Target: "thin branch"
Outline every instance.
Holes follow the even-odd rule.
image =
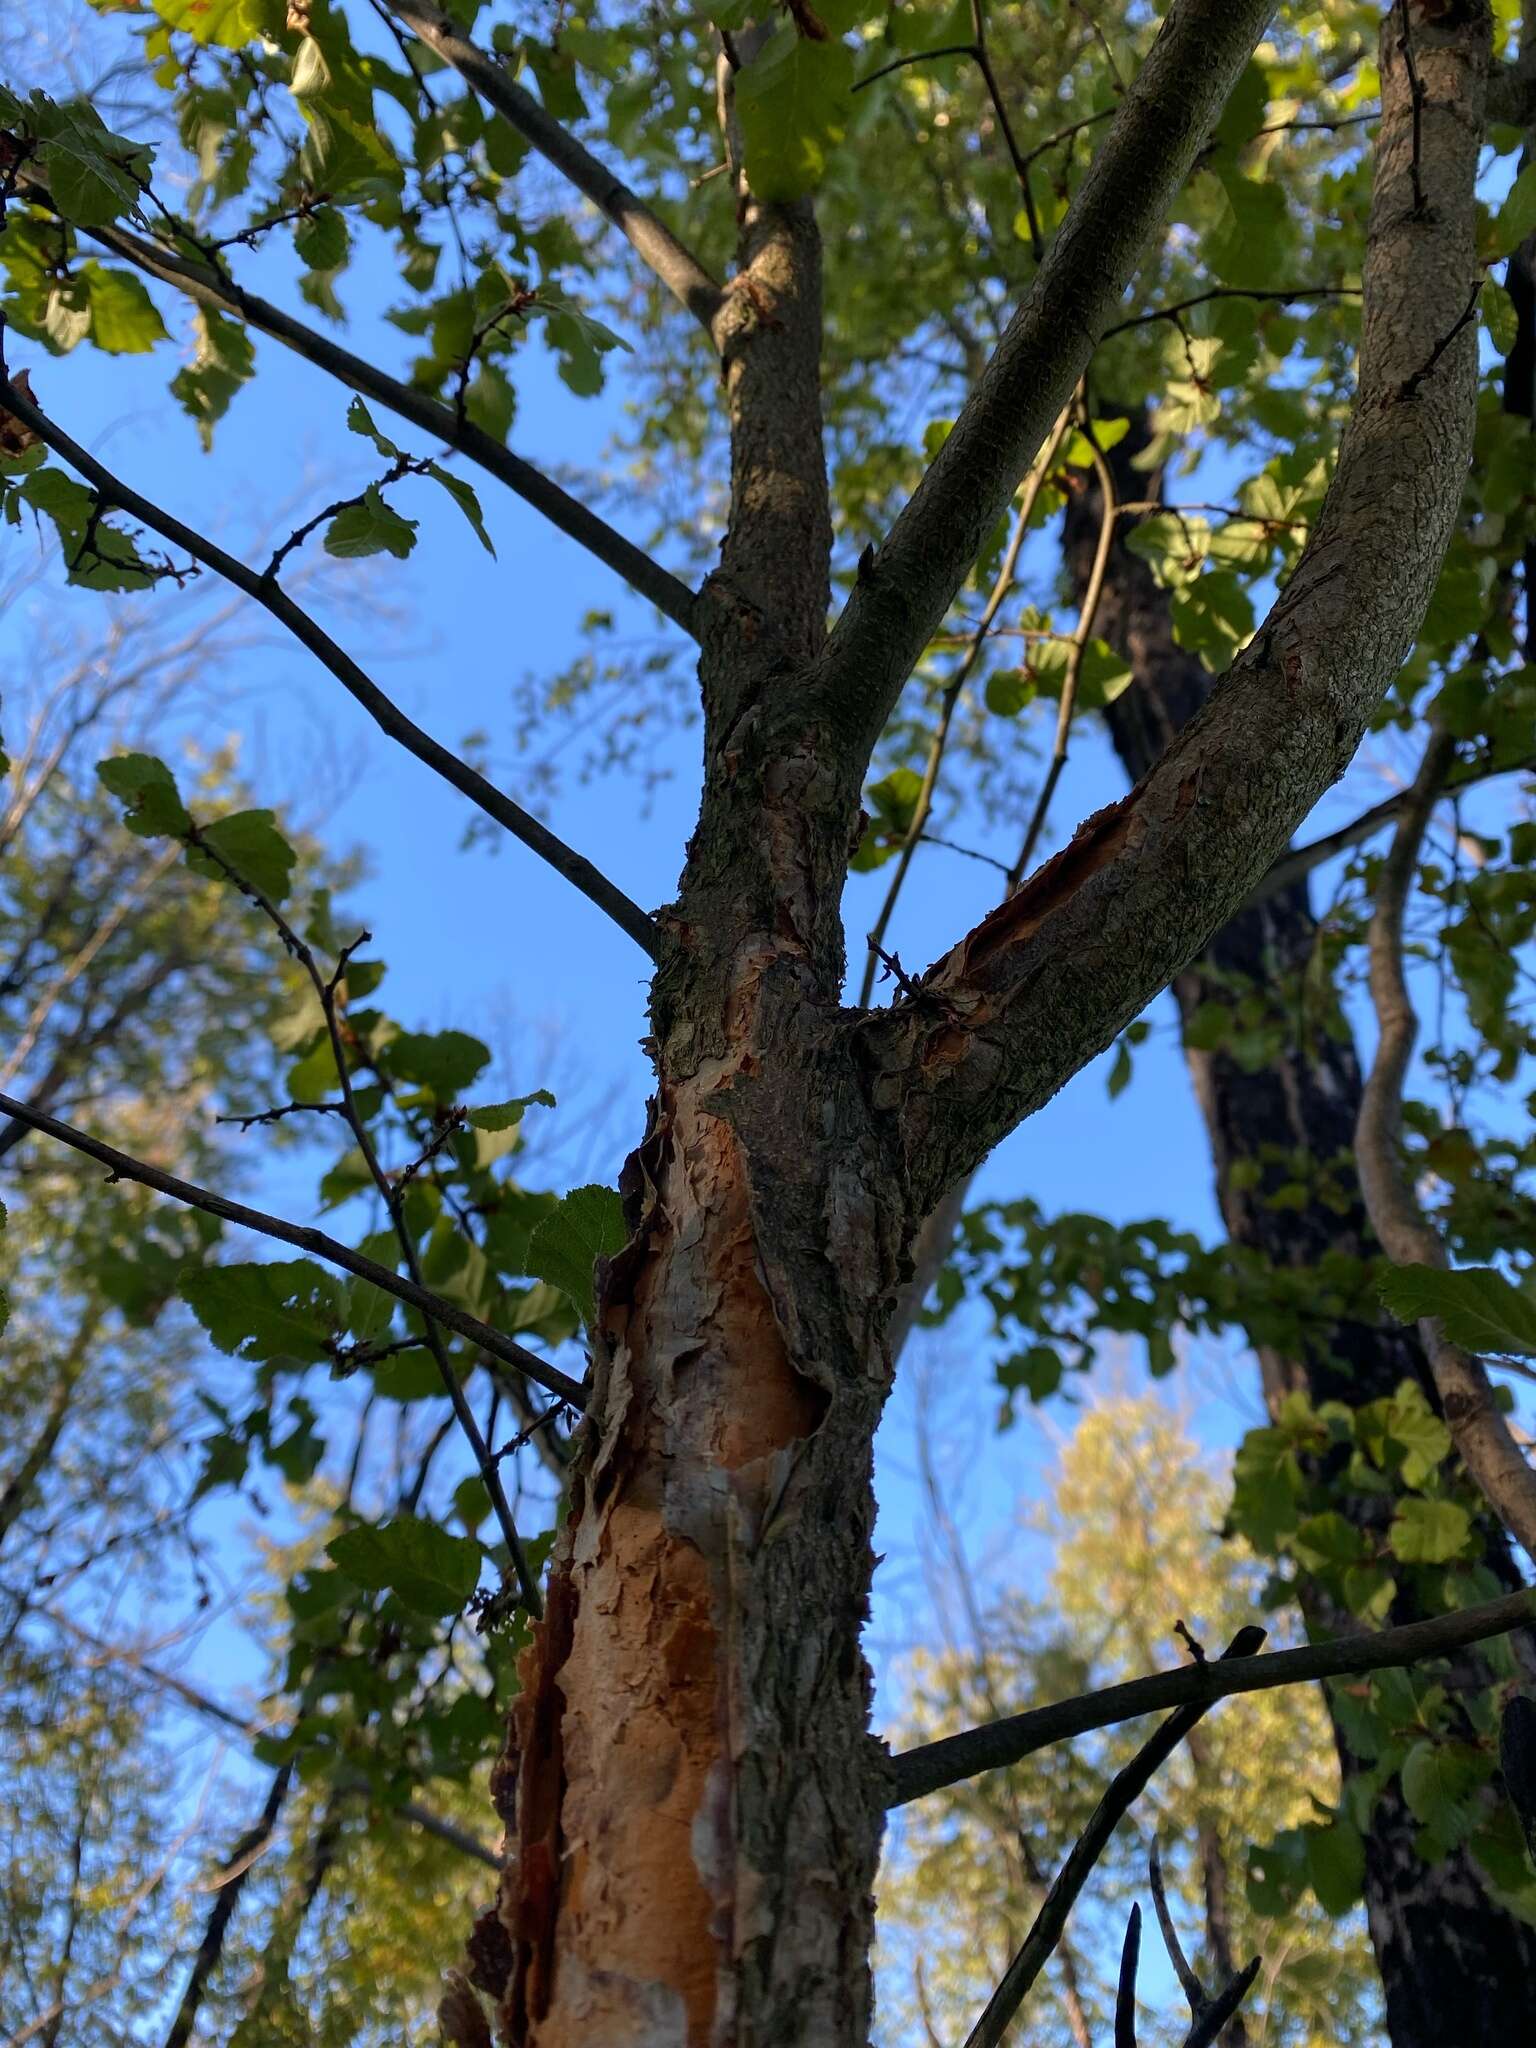
[[[1169,1715],[1126,1766],[1113,1777],[1052,1885],[1024,1941],[965,2043],[965,2048],[999,2048],[1023,2000],[1060,1939],[1073,1905],[1127,1810],[1215,1700],[1213,1696],[1182,1707]],[[1223,1659],[1244,1659],[1265,1640],[1263,1628],[1247,1626],[1237,1633]],[[1199,1672],[1216,1668],[1201,1664],[1191,1668]]]
[[[1182,314],[1210,302],[1237,298],[1255,301],[1287,303],[1318,298],[1362,296],[1360,287],[1317,286],[1264,289],[1229,287],[1216,287],[1170,305],[1128,318],[1106,328],[1101,338],[1105,340],[1140,326],[1162,321],[1177,322]]]
[[[1123,1945],[1117,1988],[1114,2041],[1116,2048],[1138,2048],[1136,2025],[1136,1982],[1139,1960],[1141,1933],[1141,1910],[1138,1903],[1132,1904]]]
[[[415,724],[323,629],[277,585],[124,484],[36,407],[5,374],[0,371],[0,406],[15,415],[94,486],[103,505],[118,508],[167,538],[220,575],[275,617],[317,658],[386,733],[540,857],[618,924],[654,960],[657,956],[657,934],[651,919],[603,874],[477,772]]]
[[[139,1160],[18,1099],[0,1093],[0,1113],[105,1165],[112,1180],[129,1180],[205,1213],[287,1244],[355,1275],[441,1324],[579,1410],[585,1406],[585,1390],[579,1383],[483,1322],[421,1286],[313,1228],[296,1225],[203,1188]]]
[[[277,340],[348,387],[371,398],[476,463],[611,570],[694,639],[701,631],[701,605],[687,586],[540,471],[438,399],[410,387],[269,302],[237,285],[229,276],[113,225],[80,231],[151,276],[186,293],[194,301],[241,320]],[[40,204],[52,204],[45,186],[27,181],[22,195]]]
[[[255,1823],[237,1840],[223,1875],[185,1989],[165,2038],[164,2048],[185,2048],[191,2037],[209,1980],[222,1955],[224,1941],[251,1867],[270,1843],[295,1770],[290,1759],[275,1773],[264,1805]]]
[[[1020,554],[1040,494],[1067,430],[1072,411],[1064,407],[1052,434],[1033,465],[1026,482],[1004,558],[980,618],[969,637],[960,664],[945,686],[921,785],[893,876],[868,939],[868,955],[858,1001],[862,1008],[871,1000],[876,962],[919,842],[924,839],[959,697],[980,656],[993,623],[1014,584]]]
[[[694,256],[639,197],[564,128],[490,56],[461,34],[449,18],[422,0],[386,0],[390,9],[427,47],[458,71],[471,87],[619,229],[648,268],[708,332],[724,300],[720,287]]]
[[[393,1181],[383,1169],[366,1122],[357,1105],[338,1008],[338,992],[349,958],[367,935],[342,952],[332,975],[323,975],[313,951],[268,895],[231,864],[214,842],[194,825],[186,836],[269,921],[282,944],[310,981],[322,1014],[342,1100],[342,1114],[387,1213],[410,1278],[418,1288],[424,1285],[415,1239],[406,1219],[403,1203],[411,1171]],[[424,1316],[426,1340],[459,1428],[469,1446],[506,1545],[522,1600],[534,1618],[542,1617],[543,1605],[536,1576],[531,1570],[499,1472],[448,1355],[437,1323],[430,1313]],[[445,1124],[445,1130],[456,1128],[456,1122]]]
[[[1167,1708],[1280,1686],[1412,1665],[1536,1623],[1536,1589],[1527,1588],[1490,1602],[1399,1627],[1273,1653],[1191,1665],[1152,1674],[993,1722],[900,1753],[893,1758],[891,1806],[898,1806],[990,1770],[1007,1767],[1051,1744]]]
[[[1153,1897],[1154,1907],[1165,1949],[1190,2009],[1192,2018],[1197,2018],[1207,2002],[1202,1986],[1183,1951],[1169,1908],[1158,1849],[1155,1838],[1149,1852],[1149,1882]]]
[[[1242,907],[1249,908],[1284,890],[1339,854],[1367,841],[1400,817],[1412,793],[1405,788],[1366,811],[1346,825],[1286,853],[1270,869]],[[1536,772],[1536,755],[1518,761],[1493,765],[1462,764],[1451,769],[1445,780],[1445,794],[1450,795],[1507,774]]]
[[[977,50],[973,41],[936,47],[932,49],[907,53],[888,62],[858,81],[851,90],[856,93],[900,70],[916,64],[952,57],[976,58]]]
[[[1421,1264],[1448,1271],[1451,1262],[1441,1233],[1424,1214],[1401,1155],[1402,1093],[1417,1034],[1417,1019],[1403,966],[1403,919],[1425,833],[1455,753],[1454,739],[1438,730],[1431,739],[1379,877],[1368,942],[1369,986],[1379,1028],[1378,1049],[1362,1095],[1354,1140],[1360,1183],[1370,1223],[1388,1257],[1397,1265]],[[1462,1459],[1496,1515],[1532,1557],[1536,1559],[1536,1480],[1496,1403],[1483,1361],[1449,1340],[1438,1317],[1420,1317],[1418,1328],[1448,1425]]]
[[[1022,155],[1015,137],[1000,84],[992,67],[986,35],[985,0],[969,0],[974,36],[974,56],[986,87],[999,128],[1020,186],[1032,254],[1038,264],[1045,248],[1029,178],[1029,160]]]
[[[1114,479],[1085,413],[1083,423],[1101,493],[1102,506],[1100,530],[1095,555],[1071,642],[1067,668],[1064,674],[1051,759],[1017,857],[1008,875],[1008,892],[1017,890],[1028,870],[1045,825],[1052,799],[1068,758],[1071,725],[1085,655],[1101,599],[1114,538],[1117,513]]]

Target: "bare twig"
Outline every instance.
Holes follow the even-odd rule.
[[[877,959],[914,855],[930,817],[958,699],[979,658],[991,627],[1014,584],[1020,554],[1041,490],[1053,466],[1070,420],[1071,407],[1065,409],[1027,477],[1013,528],[1000,569],[976,627],[970,635],[958,667],[945,686],[919,792],[890,885],[868,939],[869,950],[859,996],[860,1007],[869,1005]]]
[[[0,1112],[107,1167],[111,1179],[131,1180],[199,1211],[287,1244],[349,1272],[430,1317],[579,1410],[585,1406],[585,1391],[578,1382],[473,1316],[421,1286],[313,1228],[296,1225],[203,1188],[139,1160],[18,1099],[0,1093]]]
[[[329,671],[385,732],[534,852],[619,925],[653,960],[657,954],[657,935],[651,919],[592,864],[407,717],[325,631],[272,580],[256,572],[120,481],[21,393],[8,376],[0,372],[0,402],[93,485],[103,502],[122,509],[207,565],[280,621]]]
[[[1100,532],[1063,679],[1051,759],[1015,862],[1008,875],[1008,894],[1017,890],[1028,871],[1068,757],[1071,727],[1083,664],[1103,590],[1113,541],[1117,514],[1114,479],[1084,410],[1083,429],[1090,446],[1102,502]]]
[[[1318,298],[1361,297],[1360,287],[1329,286],[1264,288],[1215,287],[1170,305],[1128,318],[1106,328],[1101,339],[1107,339],[1140,326],[1162,321],[1177,322],[1182,314],[1210,302],[1238,298],[1261,302],[1288,303]]]
[[[891,1805],[900,1805],[992,1769],[1006,1767],[1044,1747],[1095,1729],[1175,1706],[1291,1684],[1412,1665],[1536,1623],[1536,1589],[1522,1589],[1499,1599],[1403,1626],[1258,1656],[1248,1655],[1166,1670],[1003,1719],[900,1753],[893,1758]]]
[[[999,2048],[1023,2000],[1060,1939],[1073,1905],[1127,1810],[1213,1702],[1210,1698],[1181,1707],[1168,1716],[1127,1765],[1112,1779],[1052,1885],[1027,1936],[966,2041],[965,2048]],[[1223,1658],[1245,1659],[1263,1643],[1265,1630],[1248,1626],[1237,1633]],[[1203,1665],[1192,1668],[1202,1672],[1214,1667]]]

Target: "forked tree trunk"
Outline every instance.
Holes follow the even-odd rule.
[[[1267,0],[1178,0],[987,371],[827,638],[829,527],[819,416],[820,260],[809,208],[759,205],[739,182],[742,270],[713,313],[733,439],[730,530],[701,604],[704,795],[677,902],[661,914],[651,1014],[657,1090],[645,1139],[624,1174],[630,1243],[600,1277],[592,1388],[547,1591],[494,1788],[513,1847],[497,1910],[478,1928],[472,1958],[516,2048],[867,2048],[873,1885],[887,1790],[860,1644],[871,1570],[872,1440],[891,1374],[887,1331],[918,1223],[998,1142],[1112,1039],[1227,917],[1352,751],[1420,623],[1448,538],[1471,441],[1476,353],[1465,319],[1489,21],[1481,0],[1412,0],[1423,106],[1387,38],[1359,399],[1309,555],[1224,698],[1123,803],[1087,822],[1073,845],[881,1012],[844,1012],[841,900],[869,756],[914,666],[1076,382],[1269,16]],[[1339,559],[1365,563],[1363,593],[1340,582]]]
[[[1351,1157],[1363,1081],[1353,1039],[1339,1024],[1297,1034],[1273,1062],[1253,1072],[1225,1052],[1190,1049],[1186,1056],[1212,1148],[1219,1206],[1230,1237],[1281,1268],[1312,1267],[1329,1251],[1368,1257],[1374,1250]],[[1365,1832],[1367,1917],[1384,1987],[1392,2048],[1443,2048],[1446,2042],[1513,2042],[1529,2031],[1536,1992],[1536,1930],[1498,1905],[1465,1847],[1429,1863],[1416,1846],[1419,1829],[1395,1777],[1375,1800]],[[1144,562],[1116,542],[1096,627],[1132,663],[1134,683],[1107,711],[1112,740],[1128,774],[1137,779],[1207,699],[1211,678],[1174,640],[1168,603]],[[1305,878],[1238,912],[1173,984],[1186,1022],[1205,1002],[1230,1000],[1235,983],[1278,992],[1297,988],[1316,951],[1318,930]],[[1298,1357],[1256,1342],[1266,1400],[1273,1413],[1291,1389],[1356,1405],[1389,1396],[1408,1378],[1437,1402],[1432,1378],[1413,1330],[1343,1319],[1319,1328]],[[1066,550],[1073,581],[1085,585],[1100,525],[1097,500],[1086,498],[1067,514]],[[1156,496],[1156,482],[1129,465],[1147,439],[1142,421],[1113,454],[1123,499]],[[1391,1493],[1340,1496],[1339,1510],[1359,1526],[1384,1530],[1397,1505]],[[1483,1517],[1483,1561],[1508,1590],[1521,1583],[1502,1527]],[[1301,1595],[1309,1620],[1332,1634],[1359,1627],[1312,1584]],[[1304,1161],[1327,1176],[1332,1200],[1274,1203],[1275,1189],[1305,1177]],[[1494,1683],[1485,1661],[1472,1651],[1457,1666],[1458,1683],[1477,1692]],[[1424,1618],[1409,1575],[1403,1576],[1390,1617],[1395,1624]],[[1334,1720],[1335,1741],[1346,1781],[1369,1771]]]

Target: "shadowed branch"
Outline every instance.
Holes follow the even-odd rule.
[[[1536,1623],[1535,1587],[1420,1622],[1260,1656],[1245,1654],[1156,1673],[1003,1719],[899,1753],[892,1759],[892,1805],[897,1806],[989,1770],[1008,1766],[1050,1744],[1162,1709],[1290,1684],[1411,1665]]]
[[[272,1216],[158,1169],[12,1097],[0,1093],[0,1112],[107,1167],[111,1179],[130,1180],[197,1210],[287,1244],[355,1275],[447,1328],[579,1410],[585,1406],[585,1390],[575,1380],[462,1309],[320,1231]]]
[[[0,365],[0,407],[20,421],[91,483],[104,507],[120,508],[220,575],[273,616],[327,668],[384,733],[433,770],[543,860],[611,918],[654,960],[658,949],[653,921],[600,871],[456,755],[421,729],[369,678],[359,665],[274,581],[235,558],[117,478],[49,418],[12,381]]]

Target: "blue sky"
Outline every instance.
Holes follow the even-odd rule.
[[[460,845],[469,812],[461,799],[383,738],[304,651],[268,635],[230,663],[228,710],[194,735],[205,746],[239,733],[245,770],[261,800],[290,806],[338,852],[361,849],[368,873],[351,898],[391,968],[388,1005],[411,1028],[458,1025],[514,1048],[507,1093],[580,1077],[567,1117],[583,1119],[580,1178],[615,1179],[624,1153],[640,1137],[650,1073],[644,1055],[646,963],[626,937],[516,843]],[[425,481],[399,487],[397,503],[423,524],[409,562],[329,574],[313,595],[313,609],[415,719],[449,745],[480,729],[511,794],[520,798],[513,700],[522,678],[558,674],[579,650],[579,622],[592,608],[614,609],[622,633],[654,630],[610,573],[489,479],[475,478],[499,559],[490,560],[441,491]],[[191,336],[187,308],[160,294],[173,342],[152,357],[108,360],[85,348],[61,362],[13,341],[11,367],[30,367],[40,404],[115,470],[192,524],[259,563],[283,531],[377,472],[372,451],[345,430],[346,393],[273,342],[258,341],[260,375],[238,396],[209,456],[164,388]],[[1016,1500],[1039,1493],[1049,1440],[1029,1417],[999,1436],[989,1347],[979,1318],[967,1317],[914,1346],[879,1442],[880,1552],[871,1643],[878,1665],[933,1627],[918,1538],[924,1514],[912,1450],[926,1375],[963,1485],[954,1510],[988,1570],[1024,1570],[1031,1551],[1011,1518]],[[1127,1094],[1111,1103],[1098,1061],[999,1150],[978,1182],[979,1194],[1030,1194],[1049,1211],[1084,1207],[1118,1221],[1158,1214],[1209,1238],[1218,1234],[1210,1161],[1164,998]],[[670,777],[647,796],[623,774],[562,783],[547,822],[649,908],[671,897],[698,794],[697,734],[677,731],[664,745]],[[622,372],[603,400],[576,401],[535,347],[525,353],[512,447],[548,468],[598,463],[624,397]],[[892,941],[910,965],[929,961],[992,905],[995,875],[930,848],[915,865]],[[1250,1363],[1213,1348],[1168,1386],[1211,1446],[1231,1444],[1260,1414]],[[1089,727],[1077,739],[1055,811],[1056,839],[1125,786],[1103,737]],[[0,660],[13,673],[26,662],[40,608],[99,603],[51,586],[0,622]],[[228,1631],[212,1632],[189,1675],[226,1697],[252,1676],[250,1662]],[[396,367],[410,347],[394,329],[357,320],[347,344]],[[887,876],[852,878],[845,918],[855,940],[869,925]],[[274,1164],[256,1196],[295,1212],[305,1199],[306,1175]],[[280,258],[238,255],[241,279],[291,303]],[[1105,1364],[1126,1385],[1142,1384],[1143,1360],[1137,1350]],[[365,266],[342,295],[360,308],[380,299]],[[1319,828],[1354,814],[1343,797],[1319,812]],[[411,453],[433,452],[407,429],[398,433]]]

